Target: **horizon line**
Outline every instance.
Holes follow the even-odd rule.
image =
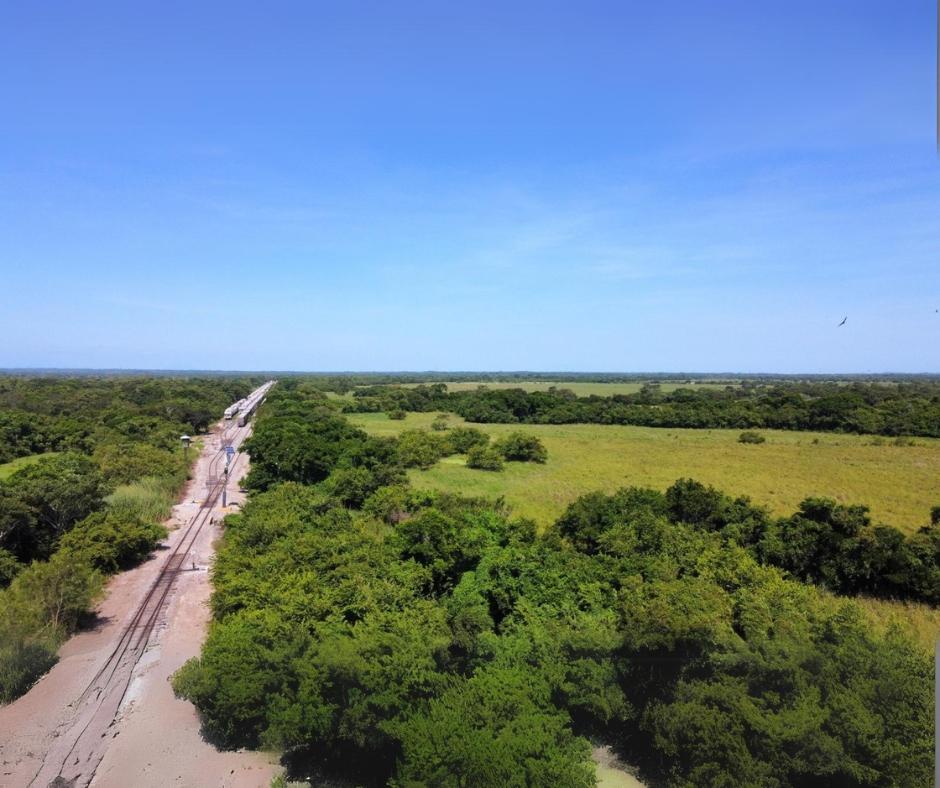
[[[81,373],[133,373],[192,374],[207,373],[228,375],[247,374],[269,374],[335,376],[372,375],[435,376],[439,377],[448,375],[461,376],[477,375],[496,376],[515,376],[530,375],[546,379],[550,376],[575,377],[595,376],[600,377],[687,377],[691,378],[794,377],[823,377],[846,378],[871,377],[940,377],[940,371],[867,371],[863,372],[833,371],[817,372],[801,371],[797,372],[732,370],[698,371],[680,370],[676,371],[658,370],[595,370],[583,371],[556,369],[551,370],[515,369],[369,369],[353,370],[278,369],[270,368],[244,369],[152,367],[69,367],[37,366],[33,367],[0,367],[0,373],[5,375],[29,373],[54,374]]]

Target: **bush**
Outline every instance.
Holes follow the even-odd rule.
[[[752,431],[744,431],[739,435],[738,440],[739,443],[748,444],[760,444],[765,442],[766,438],[759,433]]]
[[[503,457],[499,450],[493,446],[480,446],[478,445],[473,447],[468,451],[466,465],[470,468],[493,471],[501,471],[503,468]]]
[[[76,628],[81,617],[86,614],[102,590],[102,575],[73,556],[59,551],[47,562],[34,562],[17,574],[8,588],[0,591],[0,702],[9,702],[23,693],[56,662],[56,651],[65,638]]]
[[[407,506],[409,490],[406,486],[396,485],[379,488],[363,503],[363,510],[371,516],[388,523],[394,523],[401,519],[407,511]]]
[[[431,429],[435,431],[445,431],[449,429],[449,417],[445,414],[439,414],[432,423]]]
[[[387,412],[388,418],[392,420],[404,420],[407,414],[404,410],[400,409],[392,409]]]
[[[119,511],[93,514],[79,523],[63,537],[60,543],[60,551],[72,555],[75,560],[82,561],[97,569],[109,574],[128,568],[146,558],[161,540],[166,537],[167,531],[165,527]]]
[[[323,483],[323,487],[331,497],[346,506],[360,508],[364,502],[378,487],[374,475],[365,468],[337,468]]]
[[[184,473],[186,464],[180,451],[174,452],[142,443],[125,443],[116,444],[103,444],[96,447],[93,457],[106,480],[113,484],[127,484],[144,477],[171,477],[180,475],[182,468]]]
[[[451,445],[444,436],[437,436],[422,430],[410,430],[402,433],[398,438],[397,458],[403,467],[417,467],[425,469],[429,468],[450,451]]]
[[[451,429],[448,433],[448,439],[455,452],[461,454],[466,454],[473,446],[484,446],[489,443],[489,437],[485,432],[473,427],[458,427]]]
[[[76,561],[75,557],[59,551],[48,562],[34,562],[17,574],[8,588],[0,596],[0,642],[3,634],[16,633],[30,634],[46,631],[66,634],[75,630],[81,616],[87,612],[103,589],[103,579],[100,573],[82,561]]]
[[[497,449],[507,461],[514,461],[544,463],[547,459],[547,451],[538,437],[520,432],[512,432],[496,443]]]
[[[488,786],[522,785],[536,787],[568,786],[572,788],[594,786],[595,780],[588,741],[572,735],[568,716],[552,705],[549,684],[525,669],[497,668],[478,672],[472,678],[453,681],[447,691],[431,701],[426,711],[391,726],[402,746],[402,756],[394,786],[434,785],[455,788],[465,785]]]

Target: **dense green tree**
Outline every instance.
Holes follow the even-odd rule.
[[[61,538],[58,549],[107,574],[111,574],[134,565],[148,556],[167,532],[165,526],[147,522],[134,514],[111,511],[93,513],[78,523]]]
[[[441,458],[452,450],[445,436],[438,435],[422,430],[408,430],[401,433],[398,440],[397,455],[399,463],[405,467],[429,468]]]
[[[459,426],[450,430],[448,434],[448,439],[455,452],[461,454],[466,454],[469,450],[475,446],[484,446],[489,443],[489,436],[479,428]]]
[[[59,538],[77,522],[104,507],[104,498],[108,490],[101,475],[92,461],[78,454],[63,454],[41,460],[14,473],[5,483],[6,495],[0,496],[0,526],[5,530],[0,535],[0,544],[12,550],[21,561],[48,557],[54,549]]]
[[[548,456],[547,451],[538,437],[521,432],[511,432],[497,442],[496,447],[507,461],[514,461],[544,463]]]
[[[667,499],[657,491],[639,488],[624,488],[611,497],[600,492],[587,494],[576,499],[556,522],[555,529],[577,549],[583,552],[592,553],[597,551],[603,535],[623,519],[645,515],[662,516],[667,510]]]
[[[15,577],[0,599],[0,632],[12,637],[29,637],[44,630],[51,632],[72,632],[102,589],[102,576],[85,563],[73,560],[71,556],[64,553],[57,553],[48,561],[34,562]]]
[[[0,482],[0,548],[6,551],[20,561],[27,561],[40,552],[36,513],[22,498],[19,491],[8,485]]]
[[[148,476],[165,477],[178,475],[185,466],[183,454],[181,450],[172,451],[144,443],[120,442],[122,443],[103,443],[96,447],[92,456],[108,484],[126,484]]]
[[[469,468],[491,471],[501,471],[503,468],[503,456],[498,447],[489,445],[475,445],[470,448],[467,453],[466,466]]]
[[[346,450],[366,439],[365,434],[351,427],[342,419],[326,411],[322,414],[296,414],[288,410],[278,411],[277,399],[264,417],[260,418],[251,437],[244,444],[252,459],[251,470],[245,484],[250,488],[261,490],[280,480],[314,483],[324,480],[337,465]]]
[[[457,788],[463,786],[570,786],[593,786],[595,782],[588,741],[572,736],[566,715],[552,705],[548,686],[538,676],[521,669],[493,668],[478,673],[471,678],[457,681],[429,704],[427,712],[411,717],[391,727],[402,746],[402,757],[393,786],[435,785]]]

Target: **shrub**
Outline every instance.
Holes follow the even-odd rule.
[[[74,631],[81,616],[87,612],[102,590],[103,579],[100,573],[85,563],[62,551],[57,551],[48,562],[34,562],[17,574],[8,588],[0,595],[0,642],[5,634],[15,632],[32,634],[44,631],[67,633]]]
[[[370,515],[387,523],[394,523],[403,517],[407,511],[407,506],[409,490],[406,486],[400,485],[382,487],[375,491],[363,504],[363,510]]]
[[[474,446],[484,446],[489,443],[489,436],[478,428],[461,426],[449,430],[447,438],[456,453],[465,454]]]
[[[114,484],[127,484],[144,477],[161,476],[179,476],[181,468],[186,466],[181,453],[157,448],[148,444],[124,442],[98,445],[93,456],[107,482]]]
[[[701,526],[709,525],[718,519],[722,510],[723,498],[722,494],[714,488],[706,486],[692,479],[678,479],[667,491],[666,495],[669,517],[675,522],[681,522]]]
[[[512,432],[496,443],[498,450],[507,461],[515,461],[544,463],[547,459],[547,451],[538,437],[520,432]]]
[[[466,465],[470,468],[493,471],[501,471],[503,468],[503,457],[499,450],[493,446],[482,446],[478,445],[473,447],[468,451]]]
[[[404,420],[407,414],[404,410],[400,409],[392,409],[387,412],[388,418],[392,420]]]
[[[410,430],[404,432],[399,436],[397,450],[397,458],[403,467],[410,467],[429,468],[450,451],[451,446],[445,437],[433,435],[429,432],[421,430]]]
[[[449,417],[445,414],[439,414],[432,423],[431,429],[435,431],[445,431],[449,429]]]
[[[330,496],[344,505],[356,508],[360,508],[364,502],[378,487],[374,476],[367,468],[337,468],[322,485]]]
[[[426,711],[389,726],[401,741],[402,754],[395,786],[423,785],[452,786],[468,785],[489,786],[506,785],[586,787],[596,785],[589,743],[571,733],[568,715],[552,705],[550,688],[543,678],[523,669],[493,668],[477,672],[472,678],[454,680],[446,691],[429,703]]]
[[[119,511],[93,514],[79,523],[63,537],[60,543],[60,550],[106,573],[111,574],[134,565],[148,556],[167,532],[165,527]]]
[[[102,575],[87,564],[59,550],[48,562],[34,562],[17,574],[8,588],[0,591],[0,702],[9,702],[23,693],[56,662],[56,651],[63,640],[76,628],[79,621],[99,595],[102,588]]]
[[[748,444],[760,444],[765,442],[766,438],[759,433],[752,431],[744,431],[739,435],[738,440],[739,443]]]

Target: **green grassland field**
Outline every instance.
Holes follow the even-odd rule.
[[[507,463],[501,473],[466,468],[464,456],[447,457],[430,469],[409,471],[414,486],[494,498],[502,495],[516,514],[534,518],[544,529],[579,495],[594,490],[612,491],[630,484],[664,489],[680,477],[691,477],[734,495],[746,495],[779,516],[791,514],[803,498],[813,495],[830,497],[847,504],[864,503],[870,507],[873,521],[891,524],[909,533],[928,522],[931,506],[940,504],[940,440],[918,439],[911,445],[897,446],[890,440],[871,436],[763,430],[767,443],[755,445],[737,443],[738,430],[698,430],[606,425],[535,425],[475,424],[495,438],[517,429],[540,437],[549,454],[546,464]],[[865,614],[881,628],[894,623],[909,631],[929,651],[940,633],[940,611],[923,604],[860,599]],[[406,429],[428,429],[437,413],[409,413],[403,421],[390,420],[385,413],[348,414],[350,421],[374,435],[395,435]],[[460,417],[449,414],[450,425],[465,423]]]
[[[664,489],[681,477],[692,477],[732,495],[744,495],[778,515],[789,515],[807,496],[827,496],[846,504],[863,503],[870,507],[873,520],[893,525],[909,533],[929,522],[930,507],[940,504],[940,440],[916,439],[912,445],[896,446],[891,439],[842,434],[763,430],[767,443],[754,445],[738,443],[739,430],[705,430],[607,425],[531,425],[487,424],[475,425],[495,438],[517,429],[540,437],[550,455],[546,464],[507,463],[502,473],[468,469],[462,456],[447,457],[428,471],[412,471],[412,480],[417,486],[489,497],[503,496],[517,514],[533,518],[543,527],[552,522],[577,496],[593,490],[611,491],[633,485]],[[385,413],[349,414],[350,421],[375,435],[394,435],[406,429],[429,428],[437,413],[408,413],[404,420],[390,420]],[[452,414],[449,422],[455,426],[463,421]]]

